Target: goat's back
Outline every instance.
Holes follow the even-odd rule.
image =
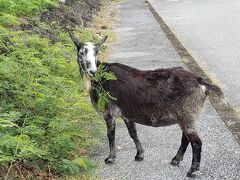
[[[106,82],[107,89],[111,92],[115,94],[116,93],[122,93],[125,95],[130,94],[139,95],[143,92],[148,92],[149,96],[151,96],[155,94],[159,94],[162,98],[173,99],[182,96],[190,94],[197,88],[199,88],[199,81],[200,77],[190,72],[184,70],[183,68],[179,67],[165,69],[147,70],[141,70],[117,63],[106,63],[107,69],[112,72],[116,75],[117,79],[116,81]]]
[[[183,112],[183,108],[196,103],[194,96],[201,94],[201,102],[197,102],[197,107],[202,106],[205,96],[203,90],[199,84],[199,77],[187,71],[180,67],[174,68],[150,70],[141,70],[127,66],[122,64],[114,63],[105,63],[105,65],[109,71],[113,72],[116,76],[118,80],[110,81],[105,81],[103,84],[104,89],[117,99],[114,103],[120,108],[123,115],[124,116],[131,119],[141,119],[143,124],[147,124],[151,118],[161,119],[161,118],[170,116],[170,114],[175,117],[179,112]],[[194,109],[191,111],[195,111]]]

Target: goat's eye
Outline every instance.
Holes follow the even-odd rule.
[[[79,53],[81,56],[82,54],[82,56],[87,54],[88,53],[88,49],[84,48],[86,49],[82,49]]]
[[[84,51],[80,51],[79,54],[81,55],[85,55]]]

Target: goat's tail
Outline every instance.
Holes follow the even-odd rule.
[[[207,92],[211,91],[216,94],[219,98],[223,98],[224,96],[224,94],[221,88],[216,85],[205,82],[202,78],[199,78],[198,80],[199,84],[203,85],[207,88]]]

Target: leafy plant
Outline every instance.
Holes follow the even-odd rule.
[[[12,25],[18,25],[19,23],[16,17],[17,16],[14,16],[10,14],[4,13],[0,13],[0,24],[5,27]]]
[[[97,74],[95,75],[94,80],[96,81],[97,85],[95,86],[94,87],[99,97],[97,105],[98,109],[100,112],[104,111],[106,103],[107,102],[110,100],[117,100],[117,99],[109,94],[110,93],[106,91],[102,85],[105,81],[113,80],[117,80],[117,78],[112,72],[108,72],[106,67],[104,65],[100,65],[98,68]]]

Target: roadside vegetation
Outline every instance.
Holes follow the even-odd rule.
[[[105,124],[93,109],[88,100],[84,87],[79,75],[78,67],[76,61],[76,52],[75,48],[62,24],[56,21],[47,22],[40,19],[40,14],[50,9],[58,8],[59,4],[59,0],[0,0],[0,177],[12,177],[16,179],[38,178],[49,179],[64,176],[80,175],[85,172],[89,173],[96,166],[88,157],[95,149],[101,145],[101,138],[105,130]],[[100,38],[95,33],[102,35],[110,35],[110,41],[116,38],[109,28],[111,21],[110,17],[113,15],[103,9],[95,19],[93,25],[81,27],[71,25],[66,27],[75,31],[75,35],[82,41],[96,41]],[[104,45],[102,49],[103,53],[102,60],[105,58],[107,47]],[[68,3],[70,4],[77,0],[69,0]],[[110,0],[104,0],[104,4],[109,3]],[[107,19],[106,23],[103,19]]]

